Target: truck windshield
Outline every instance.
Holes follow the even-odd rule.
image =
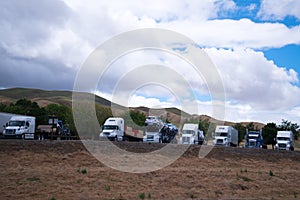
[[[285,141],[289,141],[291,139],[287,137],[277,137],[277,140]]]
[[[156,125],[149,125],[147,126],[146,127],[146,132],[159,132],[160,131],[160,127]]]
[[[192,130],[183,130],[183,132],[182,130],[183,134],[192,134],[196,133]]]
[[[216,132],[216,136],[228,137],[227,136],[227,132]]]
[[[257,139],[259,137],[257,136],[249,136],[246,138],[251,139]]]
[[[9,121],[9,126],[25,126],[25,121],[19,121],[15,120],[17,121]]]
[[[119,129],[118,126],[114,125],[104,125],[103,130],[118,130]]]

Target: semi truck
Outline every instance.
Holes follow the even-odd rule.
[[[107,139],[111,141],[139,141],[139,142],[143,141],[143,136],[144,132],[140,130],[136,130],[126,126],[123,118],[115,117],[111,117],[107,119],[106,120],[99,135],[99,140],[103,140]]]
[[[238,131],[234,128],[231,126],[225,126],[217,125],[214,133],[213,134],[213,139],[214,137],[213,143],[214,145],[227,146],[232,146],[237,147],[238,145]]]
[[[143,142],[156,143],[162,143],[163,140],[161,130],[163,127],[161,123],[150,123],[152,124],[148,124],[145,128],[145,133],[143,137]]]
[[[53,116],[48,116],[48,124],[36,126],[36,118],[32,116],[28,116],[8,113],[0,113],[0,123],[3,124],[1,133],[3,138],[9,138],[32,139],[37,139],[41,140],[46,139],[58,139],[56,138],[65,139],[74,139],[75,137],[71,135],[70,130],[67,124],[63,124],[62,120],[59,120],[57,116],[51,115]]]
[[[160,131],[162,138],[162,143],[177,143],[176,135],[178,134],[178,129],[175,125],[168,123],[163,126],[163,127]]]
[[[17,115],[11,117],[7,124],[6,123],[2,133],[4,138],[17,138],[30,139],[34,139],[35,133],[35,117],[29,116],[23,116]]]
[[[11,118],[11,117],[16,116],[22,116],[20,115],[10,113],[0,112],[0,134],[2,135],[3,132],[5,128],[8,124],[8,123]]]
[[[280,150],[289,150],[294,151],[294,135],[292,131],[278,131],[276,136],[276,140],[275,149]]]
[[[70,130],[67,124],[63,124],[62,120],[59,120],[57,116],[53,115],[49,116],[48,117],[48,124],[40,125],[37,126],[35,135],[35,139],[41,140],[48,139],[54,140],[59,139],[63,140],[70,139],[74,139],[76,138],[72,136],[70,132]]]
[[[182,134],[180,138],[180,144],[203,144],[204,140],[204,136],[203,131],[199,130],[198,125],[199,124],[185,123],[183,126],[182,130]]]
[[[256,131],[248,131],[248,129],[246,129],[246,133],[245,138],[246,139],[245,146],[247,148],[266,148],[266,144],[265,146],[264,141],[262,134],[262,130]]]

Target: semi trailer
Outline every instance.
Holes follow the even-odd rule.
[[[130,127],[125,126],[125,123],[123,118],[116,117],[109,117],[105,122],[99,135],[99,140],[103,140],[107,139],[111,141],[143,141],[143,131],[139,130],[135,130]]]
[[[213,134],[213,139],[214,137],[213,143],[214,145],[227,146],[232,146],[237,147],[238,145],[238,131],[234,128],[231,126],[225,126],[217,125],[215,131]]]

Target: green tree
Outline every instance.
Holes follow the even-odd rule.
[[[209,120],[199,120],[199,129],[203,131],[204,135],[204,136],[211,135],[212,135],[212,130],[215,130],[216,125],[214,123],[210,123]]]
[[[137,111],[131,110],[128,112],[124,112],[121,116],[125,121],[127,126],[137,129],[142,129],[143,126],[144,128],[146,117],[144,113]]]
[[[74,122],[72,111],[72,109],[64,105],[54,104],[50,104],[45,107],[46,114],[47,115],[43,118],[47,120],[48,118],[49,115],[53,115],[57,116],[59,120],[62,120],[63,124],[68,124],[69,126],[70,131],[73,135],[77,134],[76,128]],[[47,123],[47,121],[46,122],[43,123]]]
[[[256,129],[253,122],[250,122],[250,123],[246,125],[246,129],[248,129],[250,131],[255,131]]]
[[[146,118],[145,114],[141,112],[137,111],[130,110],[129,112],[130,116],[134,123],[138,125],[139,126],[144,126]]]
[[[238,144],[244,140],[246,133],[246,127],[241,124],[242,123],[238,123],[234,125],[234,128],[238,130]],[[252,125],[249,126],[253,126],[253,122]]]
[[[262,134],[264,139],[264,143],[267,144],[273,144],[274,142],[274,138],[276,138],[277,131],[277,127],[275,123],[266,123],[268,124],[264,126],[262,130]]]
[[[100,106],[102,105],[96,105],[96,113],[97,119],[100,125],[102,126],[105,122],[106,119],[113,116],[112,112],[110,107]]]
[[[287,131],[292,131],[294,134],[295,140],[299,140],[298,139],[299,134],[298,134],[297,130],[299,127],[300,126],[296,123],[292,123],[291,121],[285,120],[283,118],[281,125],[278,126],[278,130],[282,131],[289,130]]]

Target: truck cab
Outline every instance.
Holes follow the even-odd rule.
[[[214,145],[227,146],[238,146],[238,131],[231,126],[219,126],[221,125],[217,126],[216,127],[213,137],[214,138],[213,143]]]
[[[289,150],[293,151],[294,149],[294,136],[292,131],[278,131],[277,134],[276,139],[276,143],[275,148],[278,150]]]
[[[185,123],[187,124],[184,124],[182,130],[182,134],[180,138],[180,143],[183,144],[202,144],[204,140],[204,136],[203,131],[199,131],[198,124]]]
[[[262,134],[262,130],[258,131],[248,131],[248,128],[246,131],[246,137],[245,135],[246,140],[245,147],[248,148],[263,148],[264,146],[264,142]]]
[[[122,118],[117,118],[109,117],[105,122],[103,126],[103,130],[102,131],[99,135],[99,139],[101,140],[106,138],[112,141],[123,141],[124,133],[124,119]]]
[[[153,124],[148,124],[145,128],[145,134],[143,138],[143,142],[149,142],[158,143],[162,143],[162,137],[161,130],[163,126],[159,123],[151,123]]]
[[[34,139],[35,129],[35,117],[19,116],[13,116],[9,121],[5,127],[3,131],[3,136],[7,138],[17,138],[30,139]]]

